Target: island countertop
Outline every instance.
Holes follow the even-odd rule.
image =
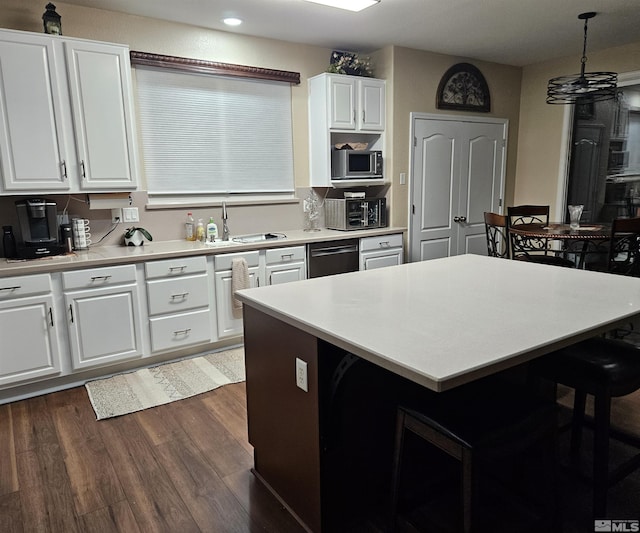
[[[610,329],[620,322],[640,313],[640,279],[595,272],[479,256],[471,254],[372,270],[311,279],[287,284],[240,290],[236,295],[245,304],[435,391],[441,391],[518,364]]]
[[[222,242],[211,245],[183,240],[165,241],[154,240],[141,246],[93,245],[88,250],[31,260],[6,260],[0,257],[0,278],[10,276],[63,271],[100,266],[135,263],[151,260],[190,256],[238,252],[271,248],[302,245],[313,242],[332,241],[403,233],[406,228],[393,227],[365,230],[343,231],[326,229],[310,232],[302,230],[291,230],[280,232],[287,237],[282,239],[270,239],[258,242],[244,243],[232,241]]]

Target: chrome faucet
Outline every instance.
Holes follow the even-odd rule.
[[[225,241],[229,241],[230,234],[228,224],[227,222],[228,218],[226,206],[226,202],[222,202],[222,220],[223,224],[222,233],[222,240]]]

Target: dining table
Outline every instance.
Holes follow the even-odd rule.
[[[528,361],[606,331],[640,314],[640,279],[592,271],[468,254],[376,269],[240,290],[235,295],[243,304],[248,430],[254,453],[254,473],[308,530],[316,533],[341,531],[348,519],[384,505],[385,481],[389,469],[398,397],[413,387],[434,395],[488,376],[525,369]]]
[[[573,228],[567,223],[555,222],[551,223],[537,223],[517,224],[509,227],[509,232],[519,238],[511,238],[512,254],[528,254],[543,242],[545,248],[548,241],[556,241],[560,243],[560,248],[556,251],[566,256],[570,254],[577,257],[577,268],[584,268],[589,255],[601,256],[608,253],[608,244],[611,234],[611,224],[605,223],[586,224]]]

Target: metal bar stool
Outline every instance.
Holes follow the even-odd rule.
[[[403,468],[406,468],[404,455],[406,435],[411,432],[460,463],[460,488],[461,508],[459,524],[465,533],[484,530],[478,523],[478,501],[481,476],[490,472],[491,465],[506,458],[523,459],[525,453],[539,447],[543,450],[543,462],[547,476],[545,487],[546,502],[541,517],[546,524],[542,531],[557,528],[555,488],[555,443],[557,407],[553,401],[545,400],[533,395],[526,389],[503,380],[486,378],[437,395],[433,402],[419,408],[400,406],[397,411],[397,417],[391,493],[390,530],[395,531],[398,520]]]

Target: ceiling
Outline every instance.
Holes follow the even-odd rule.
[[[99,0],[64,0],[69,3],[184,23],[208,28],[362,53],[366,54],[389,45],[394,45],[516,66],[522,66],[555,58],[575,55],[577,72],[582,49],[583,22],[576,17],[582,12],[595,11],[599,16],[589,21],[587,53],[636,41],[640,24],[640,2],[636,0],[384,0],[359,14],[298,0]],[[226,16],[237,16],[245,21],[240,27],[228,28],[220,20]]]

